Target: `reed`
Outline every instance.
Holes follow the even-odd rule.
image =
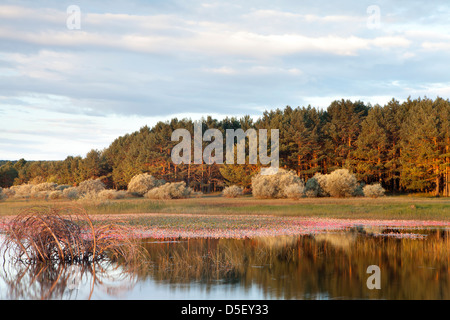
[[[136,264],[145,253],[139,244],[138,240],[133,238],[131,230],[127,227],[118,223],[98,222],[94,223],[85,210],[79,207],[66,207],[62,208],[48,207],[34,207],[25,210],[11,220],[7,227],[4,244],[7,250],[14,259],[30,264],[42,262],[78,264],[91,264],[107,258],[113,260],[120,260],[128,264]]]

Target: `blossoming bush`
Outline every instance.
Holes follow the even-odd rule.
[[[126,191],[118,190],[104,190],[98,193],[98,198],[101,200],[111,200],[122,199],[126,197],[127,193]]]
[[[287,198],[292,199],[298,199],[304,196],[305,187],[304,187],[303,183],[298,183],[300,184],[293,184],[289,185],[284,188],[284,193]]]
[[[158,180],[156,179],[151,175],[147,173],[143,173],[145,174],[140,174],[133,177],[128,184],[127,188],[129,192],[138,196],[143,196],[149,191],[154,188],[162,185],[165,184],[165,180]]]
[[[296,185],[300,188],[304,188],[303,181],[292,171],[288,171],[283,169],[279,169],[277,173],[269,175],[262,175],[259,173],[252,178],[252,193],[254,197],[259,198],[286,198],[289,194],[291,197],[294,193],[298,193],[299,188],[289,187],[292,185]]]
[[[356,191],[358,187],[358,183],[356,177],[346,169],[338,169],[327,175],[325,187],[325,191],[329,193],[333,197],[349,197],[354,196]]]
[[[63,195],[63,197],[68,199],[73,200],[77,199],[80,197],[80,193],[77,187],[69,187],[71,188],[67,188],[62,191]]]
[[[81,182],[78,187],[78,191],[83,194],[92,193],[98,193],[106,189],[105,185],[101,180],[97,179],[92,179]]]
[[[55,183],[49,183],[46,182],[35,185],[33,185],[31,189],[31,193],[37,193],[47,191],[55,191],[58,185]]]
[[[106,186],[101,180],[97,179],[97,180],[92,179],[81,182],[78,187],[72,187],[69,185],[59,185],[54,183],[25,184],[17,186],[13,186],[8,189],[3,189],[7,192],[0,193],[5,197],[13,197],[17,199],[27,199],[31,198],[36,199],[48,199],[53,200],[60,199],[96,201],[119,199],[125,198],[128,194],[126,191],[110,190],[106,190]]]
[[[384,196],[385,192],[385,189],[379,183],[375,183],[377,184],[367,185],[363,187],[363,192],[365,197],[370,197],[375,198]]]
[[[152,189],[148,191],[145,195],[146,198],[153,199],[177,199],[186,198],[190,196],[192,192],[192,188],[186,187],[186,182],[175,182],[173,183],[167,183],[161,186]]]
[[[222,193],[224,197],[231,198],[235,198],[243,195],[243,188],[235,185],[230,186],[225,188],[224,189]]]
[[[30,198],[31,194],[31,191],[34,185],[30,184],[23,184],[21,185],[9,187],[9,194],[16,199],[25,199]]]
[[[48,198],[52,200],[61,199],[63,198],[63,192],[58,190],[53,191],[49,192],[48,197]]]

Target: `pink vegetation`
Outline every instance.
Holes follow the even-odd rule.
[[[443,227],[450,228],[450,222],[446,221],[395,220],[371,220],[349,219],[312,218],[296,217],[282,217],[262,215],[203,215],[181,214],[135,214],[104,217],[92,217],[101,220],[106,219],[111,220],[130,221],[138,218],[140,222],[136,224],[131,228],[132,236],[142,238],[169,239],[180,238],[231,238],[236,239],[288,235],[305,235],[348,230],[352,228],[363,229],[367,228],[380,229],[384,228],[395,229],[421,229],[437,227]],[[412,233],[395,233],[381,234],[374,231],[375,235],[383,236],[402,237],[417,239],[424,238],[420,235]],[[8,222],[0,219],[0,231],[6,228]]]

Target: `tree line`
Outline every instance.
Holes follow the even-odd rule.
[[[220,120],[208,116],[202,120],[203,132],[207,129],[219,129],[223,134],[228,129],[279,129],[279,145],[280,167],[292,170],[305,181],[317,173],[326,174],[340,168],[346,168],[352,171],[360,181],[368,184],[378,182],[389,192],[431,192],[437,195],[450,196],[450,101],[439,97],[432,99],[426,98],[409,99],[401,103],[393,99],[383,106],[366,104],[361,101],[335,100],[325,110],[309,106],[293,108],[288,106],[283,109],[266,111],[255,121],[249,115],[241,118],[230,117]],[[250,188],[251,177],[259,171],[261,165],[193,164],[174,164],[171,159],[171,150],[178,142],[171,141],[171,133],[178,128],[188,129],[192,136],[194,132],[194,120],[174,118],[170,121],[159,122],[152,127],[144,126],[140,130],[117,138],[105,150],[91,150],[85,157],[71,156],[62,161],[27,161],[23,159],[13,162],[6,162],[0,168],[0,186],[5,188],[24,183],[46,181],[74,185],[91,178],[101,178],[109,188],[125,189],[132,177],[141,173],[149,173],[156,178],[171,182],[184,181],[196,191],[210,192],[221,190],[229,184]],[[204,147],[210,143],[204,141]]]

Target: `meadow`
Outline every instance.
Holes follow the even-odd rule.
[[[387,196],[379,198],[303,198],[294,200],[290,199],[256,199],[251,196],[245,196],[237,198],[225,198],[218,193],[183,199],[157,200],[142,198],[128,198],[115,200],[97,201],[78,201],[62,199],[58,200],[18,199],[9,199],[0,203],[0,216],[16,215],[26,208],[37,206],[81,206],[91,215],[139,214],[146,213],[184,214],[221,215],[263,215],[349,219],[382,219],[433,220],[450,221],[450,199],[446,198],[415,196]]]

